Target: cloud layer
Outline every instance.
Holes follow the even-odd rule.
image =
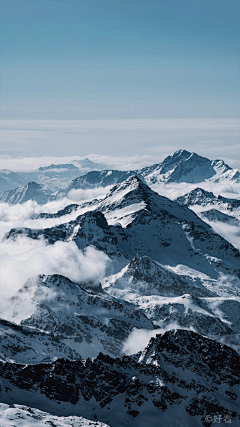
[[[33,170],[40,166],[69,162],[82,159],[87,156],[93,161],[108,164],[109,168],[122,169],[126,170],[141,167],[162,161],[166,156],[181,148],[196,152],[201,155],[213,159],[221,158],[232,166],[240,168],[239,153],[239,119],[157,119],[155,120],[10,120],[2,120],[1,132],[2,154],[2,168],[7,168],[14,171]],[[14,158],[10,156],[20,156]]]
[[[76,282],[86,282],[91,281],[98,282],[105,274],[109,259],[105,254],[91,247],[87,247],[84,251],[79,250],[74,242],[57,242],[53,245],[48,245],[42,240],[33,240],[26,237],[20,237],[15,241],[4,241],[1,245],[1,262],[0,291],[1,297],[9,297],[13,295],[21,288],[28,278],[41,274],[58,274],[63,275]]]

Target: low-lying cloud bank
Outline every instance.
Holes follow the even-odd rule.
[[[196,188],[201,188],[209,192],[211,192],[216,196],[220,195],[224,197],[236,199],[240,199],[240,183],[231,183],[203,182],[191,184],[189,183],[183,182],[181,183],[160,183],[152,185],[151,188],[159,194],[169,198],[173,200],[178,197],[182,196],[190,192]],[[201,207],[202,211],[204,209]]]
[[[139,119],[105,120],[2,120],[1,129],[2,136],[1,140],[3,152],[15,156],[19,153],[23,153],[21,157],[1,156],[5,168],[16,171],[25,170],[33,170],[41,166],[78,161],[86,157],[93,161],[106,164],[110,168],[133,169],[162,161],[167,155],[171,155],[180,148],[196,152],[200,155],[214,159],[221,158],[233,167],[239,167],[239,122],[237,118],[221,119],[181,119]],[[80,148],[82,156],[76,156]],[[11,144],[11,151],[8,150]]]
[[[14,295],[24,284],[28,278],[33,277],[39,274],[59,274],[67,277],[74,282],[98,282],[105,274],[110,261],[106,255],[92,247],[88,247],[84,250],[79,250],[75,242],[57,242],[53,245],[47,245],[44,240],[33,240],[26,237],[19,237],[14,242],[9,240],[2,242],[0,250],[1,265],[0,284],[0,292],[2,301]]]
[[[72,190],[66,195],[68,196],[47,203],[43,205],[40,205],[35,201],[30,200],[22,204],[12,205],[8,203],[4,203],[0,202],[0,225],[1,229],[17,227],[46,228],[69,221],[86,212],[88,208],[79,209],[66,216],[62,216],[61,218],[45,219],[38,219],[32,220],[32,217],[42,212],[49,213],[55,213],[60,210],[65,208],[66,206],[74,203],[79,205],[90,200],[102,198],[109,192],[112,186],[105,187],[101,187],[92,189],[82,189]]]

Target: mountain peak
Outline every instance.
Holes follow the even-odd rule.
[[[170,157],[174,158],[182,156],[182,157],[186,157],[191,155],[192,154],[194,153],[188,151],[184,149],[180,149],[176,151],[175,151],[173,155]]]
[[[28,183],[27,182],[26,188],[31,189],[39,189],[43,187],[42,185],[37,183],[33,181]]]
[[[139,177],[135,175],[131,175],[123,182],[114,186],[106,196],[101,202],[98,209],[108,212],[116,208],[124,213],[122,209],[126,210],[129,205],[133,206],[132,213],[137,209],[137,210],[145,208],[150,202],[154,194],[157,197],[161,197],[148,187]]]
[[[143,182],[137,175],[133,174],[134,175],[129,176],[126,180],[121,183],[116,185],[113,189],[111,189],[115,191],[118,187],[118,189],[129,188],[129,190],[130,190],[134,188],[139,188],[148,187],[147,185],[143,183]]]
[[[201,205],[205,205],[212,202],[212,201],[216,199],[216,196],[211,192],[209,192],[199,187],[197,187],[188,193],[175,199],[176,202],[183,206],[188,206],[196,204]]]

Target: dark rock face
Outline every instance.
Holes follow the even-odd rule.
[[[8,391],[8,399],[14,398],[16,402],[21,395],[20,391],[24,390],[24,399],[28,400],[31,393],[39,393],[46,398],[43,404],[39,398],[39,409],[43,409],[46,404],[56,410],[56,403],[69,402],[72,406],[72,413],[77,410],[82,401],[86,403],[82,407],[89,411],[93,406],[98,412],[100,419],[104,421],[105,409],[113,410],[117,398],[119,414],[115,414],[116,421],[123,418],[131,420],[139,417],[141,423],[142,416],[155,408],[159,413],[159,418],[164,411],[178,411],[180,407],[183,415],[188,414],[197,426],[206,425],[205,417],[219,413],[223,415],[230,414],[233,419],[240,418],[240,410],[237,401],[240,391],[240,356],[233,350],[228,347],[190,331],[170,331],[152,338],[144,351],[135,355],[115,359],[101,353],[94,359],[71,361],[64,359],[60,359],[50,364],[24,365],[9,363],[1,363],[0,367],[1,385],[1,392]],[[218,402],[213,396],[218,395]]]

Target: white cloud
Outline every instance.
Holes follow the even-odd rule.
[[[229,198],[240,199],[240,183],[228,183],[206,182],[202,182],[193,184],[182,182],[184,183],[161,183],[152,185],[151,188],[159,194],[169,198],[172,200],[187,193],[188,193],[194,189],[199,187],[204,189],[207,191],[211,192],[216,196],[220,195]]]
[[[33,240],[23,236],[19,236],[16,241],[6,240],[2,241],[0,247],[0,289],[1,301],[0,308],[4,317],[10,320],[11,316],[11,307],[6,306],[6,299],[14,295],[24,284],[29,278],[41,274],[60,274],[67,277],[73,281],[78,282],[90,281],[97,282],[103,277],[110,262],[109,258],[103,253],[91,247],[87,247],[84,251],[79,250],[74,242],[57,242],[53,245],[47,245],[43,239],[37,240]],[[84,213],[84,210],[79,210],[71,214],[58,219],[43,219],[31,220],[30,217],[34,214],[43,211],[50,212],[54,212],[64,207],[71,202],[69,199],[65,198],[61,200],[52,202],[40,207],[36,202],[29,201],[21,205],[0,204],[0,239],[2,240],[6,232],[13,228],[20,227],[45,228],[74,219],[80,214]],[[31,311],[31,305],[27,308]]]
[[[68,198],[72,200],[72,201],[81,202],[88,200],[97,199],[104,197],[110,190],[113,186],[108,186],[106,187],[101,187],[90,189],[75,189],[71,190],[68,194]]]
[[[131,332],[126,341],[124,344],[122,352],[124,354],[135,354],[140,351],[143,351],[146,346],[148,345],[150,338],[154,337],[158,334],[160,334],[164,333],[164,331],[161,327],[161,329],[150,330],[142,329],[135,329]]]
[[[165,334],[163,333],[170,330],[181,329],[187,329],[185,328],[181,327],[178,323],[174,322],[171,322],[173,323],[164,326],[164,328],[159,328],[154,330],[140,329],[134,329],[130,334],[124,344],[124,346],[122,352],[124,354],[135,354],[140,351],[143,351],[146,347],[148,345],[149,341],[152,337],[156,337],[157,334]],[[190,327],[188,329],[194,331],[194,328]]]
[[[28,278],[33,277],[39,274],[59,274],[67,277],[71,280],[77,282],[93,281],[97,282],[105,275],[106,269],[109,263],[109,258],[104,253],[99,251],[92,247],[88,247],[83,251],[79,250],[74,242],[57,242],[53,245],[48,245],[42,240],[33,240],[23,236],[19,236],[16,241],[6,240],[1,243],[0,253],[1,261],[0,288],[0,292],[2,300],[10,297],[16,293],[24,284]]]
[[[111,190],[111,185],[106,187],[101,187],[93,189],[85,189],[71,190],[66,197],[53,201],[49,202],[44,205],[39,205],[37,202],[30,200],[22,204],[13,205],[6,203],[0,203],[0,234],[4,235],[9,229],[18,227],[41,228],[46,228],[74,220],[79,215],[83,214],[91,208],[80,208],[70,214],[58,218],[48,219],[38,219],[32,220],[31,217],[42,212],[49,213],[55,213],[60,210],[64,209],[68,205],[73,204],[81,204],[89,200],[102,198]]]

